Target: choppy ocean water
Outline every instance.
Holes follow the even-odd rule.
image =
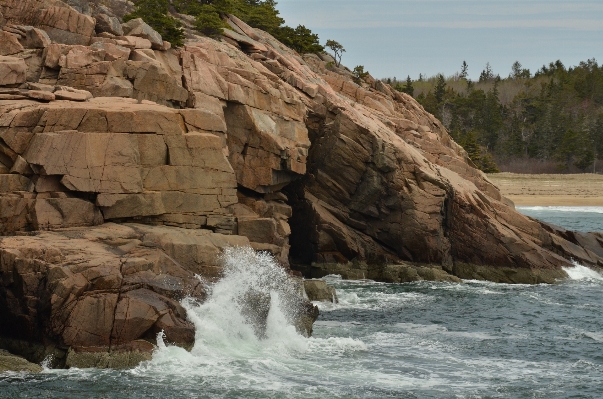
[[[312,338],[304,338],[288,323],[279,286],[270,287],[273,304],[264,338],[258,340],[251,327],[243,322],[233,299],[242,288],[280,279],[269,260],[253,258],[248,254],[237,254],[233,276],[214,287],[210,301],[204,304],[184,303],[197,329],[197,342],[192,352],[161,344],[152,360],[132,370],[47,370],[40,375],[0,374],[0,397],[5,398],[601,398],[603,390],[603,276],[582,266],[567,270],[571,278],[554,285],[511,285],[472,281],[461,284],[424,282],[404,284],[386,284],[369,281],[343,281],[334,276],[327,279],[338,289],[340,304],[319,304],[321,313]],[[542,219],[559,217],[555,210],[539,211]],[[255,267],[252,274],[247,267],[250,263]],[[594,230],[603,230],[601,222]]]

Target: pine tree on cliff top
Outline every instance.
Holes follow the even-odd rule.
[[[346,52],[345,48],[339,43],[336,41],[329,39],[327,41],[325,46],[333,51],[333,55],[336,63],[336,66],[339,67],[341,63],[341,59],[344,52]]]
[[[402,91],[411,96],[414,96],[414,89],[412,81],[409,75],[407,77],[406,84],[402,90]]]

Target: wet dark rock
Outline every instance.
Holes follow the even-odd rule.
[[[310,301],[316,301],[338,303],[338,300],[335,288],[329,285],[323,280],[304,280],[304,288],[307,296]]]

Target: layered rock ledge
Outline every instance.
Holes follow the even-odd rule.
[[[451,138],[442,124],[411,98],[370,77],[356,81],[348,69],[333,67],[328,55],[298,55],[267,34],[231,16],[223,37],[217,40],[189,33],[184,47],[175,49],[141,20],[119,23],[127,4],[116,0],[76,9],[59,0],[5,0],[0,5],[0,235],[0,346],[38,362],[52,353],[56,366],[126,367],[149,357],[158,331],[164,331],[168,341],[188,348],[194,341],[194,330],[179,302],[185,295],[204,300],[203,279],[211,281],[222,275],[217,256],[226,246],[248,246],[272,253],[284,269],[316,277],[329,273],[394,282],[428,279],[454,281],[465,277],[515,283],[555,282],[574,261],[593,267],[603,267],[603,237],[599,234],[577,234],[521,216]],[[317,310],[306,303],[306,333]]]

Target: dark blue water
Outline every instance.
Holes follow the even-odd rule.
[[[462,284],[421,282],[406,284],[385,284],[368,281],[345,281],[329,278],[338,291],[340,304],[320,304],[321,315],[315,326],[315,336],[309,339],[299,336],[280,311],[271,312],[266,339],[257,339],[232,306],[231,291],[257,275],[258,265],[243,257],[237,261],[242,272],[236,278],[224,281],[214,292],[209,303],[199,306],[184,304],[197,328],[197,343],[191,354],[179,348],[160,346],[152,360],[133,370],[119,371],[85,370],[48,370],[38,375],[0,374],[0,398],[602,398],[603,392],[603,276],[581,266],[567,270],[571,277],[555,285],[510,285],[471,281]],[[249,263],[255,266],[248,273],[243,266]]]

